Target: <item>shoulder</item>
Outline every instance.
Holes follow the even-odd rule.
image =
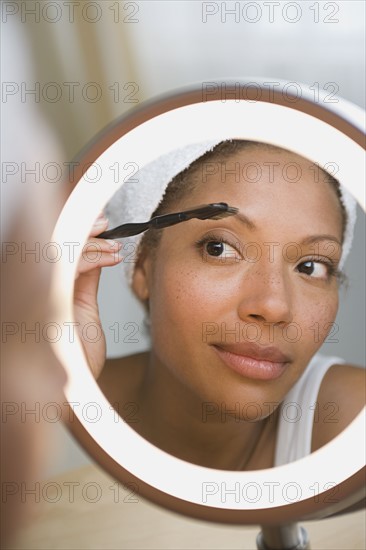
[[[344,430],[362,409],[365,404],[366,398],[366,369],[348,364],[336,364],[330,367],[323,378],[318,395],[314,419],[312,441],[312,452],[323,446]]]

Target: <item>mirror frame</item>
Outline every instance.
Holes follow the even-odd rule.
[[[365,150],[365,132],[362,125],[363,111],[342,99],[336,103],[313,102],[309,88],[302,84],[300,97],[288,88],[286,92],[265,86],[269,79],[229,79],[214,83],[201,83],[149,101],[121,117],[96,136],[84,149],[73,162],[73,175],[69,190],[74,189],[99,157],[119,140],[148,121],[182,107],[214,101],[223,104],[227,102],[265,103],[288,108],[314,117],[342,133]],[[320,491],[317,497],[303,499],[284,505],[261,508],[234,508],[211,506],[196,503],[173,495],[140,479],[111,457],[88,431],[73,406],[69,386],[65,391],[67,413],[64,417],[65,424],[88,453],[110,474],[124,484],[134,483],[138,488],[138,493],[157,504],[184,515],[217,523],[274,525],[293,521],[326,517],[354,504],[362,499],[365,493],[365,465],[338,484],[337,501],[333,499],[334,489]],[[269,474],[284,468],[293,473],[312,465],[311,457],[318,452],[334,464],[334,442],[340,450],[341,441],[350,441],[350,434],[361,433],[360,428],[364,429],[365,414],[364,409],[342,434],[311,455],[288,465],[262,471]],[[72,297],[67,291],[71,283],[69,272],[66,277],[66,292],[60,291],[65,273],[62,269],[62,261],[55,266],[51,292],[51,299],[59,316],[60,323],[70,318]],[[70,359],[83,362],[81,345],[75,347],[75,355],[64,353],[61,341],[54,343],[56,354],[65,366]],[[65,222],[65,214],[61,213],[52,241],[62,243],[61,222]],[[95,214],[93,210],[83,224],[83,235],[86,237]],[[259,476],[260,471],[247,472],[234,472],[234,474],[249,480]],[[206,471],[209,480],[210,473],[220,471],[197,467]],[[203,98],[204,88],[207,84],[209,93]],[[65,208],[75,198],[72,192]],[[148,442],[144,442],[146,449],[153,447]],[[73,211],[69,210],[67,214],[70,218]],[[262,91],[258,100],[258,89]],[[171,456],[170,459],[183,463]],[[286,85],[282,80],[278,84]],[[159,450],[162,456],[167,454]],[[361,190],[358,198],[363,195]],[[344,461],[344,455],[339,459]]]

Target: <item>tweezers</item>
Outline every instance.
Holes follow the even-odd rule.
[[[221,202],[201,205],[192,209],[179,212],[156,216],[146,222],[138,223],[127,223],[101,233],[96,237],[106,239],[115,239],[122,238],[139,234],[149,229],[161,229],[195,218],[203,220],[206,219],[220,219],[238,213],[238,208],[229,206],[227,203]]]

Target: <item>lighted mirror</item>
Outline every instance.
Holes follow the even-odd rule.
[[[81,338],[65,338],[54,345],[70,376],[65,394],[72,410],[69,425],[84,446],[111,473],[124,482],[136,481],[143,496],[180,512],[207,520],[240,523],[275,523],[337,511],[361,499],[365,441],[364,370],[342,355],[337,314],[340,300],[346,299],[344,275],[346,256],[351,247],[356,201],[363,207],[365,172],[361,110],[340,100],[337,104],[313,103],[304,87],[301,96],[267,89],[263,82],[240,82],[196,87],[145,105],[98,136],[79,160],[75,187],[59,219],[53,238],[70,254],[71,243],[76,243],[72,260],[57,263],[52,288],[62,323],[82,327]],[[101,209],[105,208],[113,227],[219,203],[225,203],[236,210],[174,223],[121,239],[122,262],[117,259],[117,248],[97,237],[107,226],[92,227]],[[109,343],[141,343],[143,349],[133,353],[124,345],[123,357],[106,359],[99,314]],[[123,283],[139,307],[140,320],[130,319],[117,299]],[[95,298],[101,265],[105,265],[99,291],[99,312]],[[110,295],[116,304],[110,318],[104,297]],[[322,343],[338,343],[334,353],[323,353]]]

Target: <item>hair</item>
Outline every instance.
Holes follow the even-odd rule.
[[[175,176],[168,185],[162,198],[158,206],[153,213],[152,217],[174,211],[178,202],[188,197],[200,185],[206,185],[202,180],[202,169],[205,162],[210,162],[223,163],[237,153],[254,149],[258,149],[276,153],[287,152],[291,153],[290,151],[270,144],[248,140],[233,139],[220,142],[212,150],[205,153],[197,159],[188,167]],[[145,256],[148,252],[154,255],[159,244],[164,229],[156,230],[156,229],[146,231],[141,240],[137,254],[138,259]],[[342,196],[339,181],[323,169],[318,168],[324,182],[330,183],[338,198],[341,209],[342,217],[342,243],[348,219],[347,213],[342,200]]]

